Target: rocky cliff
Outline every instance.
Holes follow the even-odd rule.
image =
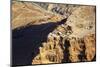
[[[68,17],[68,19],[65,24],[64,24],[60,26],[54,31],[50,33],[48,37],[48,41],[43,43],[42,42],[43,46],[41,48],[40,46],[40,51],[39,55],[34,58],[32,64],[42,64],[55,63],[72,62],[89,61],[95,60],[96,47],[95,44],[95,7],[87,6],[74,6],[74,7],[71,5],[64,5],[50,4],[51,8],[48,7],[50,11],[51,10],[53,12],[59,13],[59,14],[64,16],[67,17]],[[52,10],[55,8],[56,8],[55,11]],[[56,10],[59,9],[58,11]],[[69,9],[69,13],[68,11]],[[61,12],[62,10],[62,14]],[[56,5],[58,6],[55,6]],[[62,8],[63,7],[65,8]]]
[[[95,15],[95,6],[85,5],[81,5],[57,4],[41,3],[27,2],[23,2],[13,1],[12,4],[12,29],[13,31],[18,30],[17,33],[18,34],[14,34],[17,32],[13,32],[14,39],[14,43],[13,44],[17,43],[16,45],[20,44],[27,45],[31,45],[29,44],[33,45],[29,47],[32,47],[26,50],[26,51],[31,50],[29,51],[31,54],[31,64],[40,64],[59,63],[80,62],[91,61],[95,61],[96,59],[96,42],[95,44],[96,39],[95,24],[96,26]],[[57,26],[53,26],[57,23],[61,23],[60,22],[62,23]],[[66,21],[62,21],[62,20],[66,18]],[[22,39],[17,37],[19,37],[22,36]],[[51,28],[55,28],[51,30]],[[20,42],[24,42],[24,43],[20,43]],[[25,41],[26,41],[28,42],[25,43]],[[26,59],[27,57],[23,58]],[[24,41],[20,41],[23,40],[25,40]],[[31,39],[32,41],[32,42],[30,41]],[[25,55],[20,55],[23,56]],[[41,35],[40,33],[41,31]],[[21,49],[23,49],[22,47]],[[21,30],[23,31],[20,31]],[[50,33],[47,33],[48,32]],[[21,34],[22,33],[24,34]]]
[[[50,33],[50,37],[49,37],[47,42],[42,43],[43,46],[39,48],[39,53],[33,60],[32,64],[42,64],[55,63],[59,63],[72,62],[91,61],[95,60],[95,36],[94,34],[90,34],[85,36],[82,38],[77,38],[73,37],[70,39],[65,38],[67,39],[65,39],[58,36],[54,36],[51,34]]]

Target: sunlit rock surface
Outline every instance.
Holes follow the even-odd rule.
[[[55,56],[54,60],[53,61],[52,61],[49,59],[45,57],[45,59],[46,59],[50,62],[45,61],[42,63],[41,59],[42,58],[42,55],[41,55],[37,55],[41,58],[39,60],[36,59],[38,58],[33,59],[32,65],[33,64],[37,63],[34,61],[41,61],[41,63],[38,64],[41,64],[45,64],[53,62],[53,63],[69,62],[73,62],[88,61],[92,61],[95,57],[95,51],[96,53],[95,48],[95,7],[85,6],[81,6],[77,7],[73,7],[74,10],[72,12],[72,14],[71,14],[66,22],[67,23],[60,26],[54,31],[51,33],[58,35],[56,36],[60,36],[60,39],[54,40],[58,37],[52,36],[52,37],[56,38],[50,42],[48,41],[43,44],[43,45],[45,44],[47,45],[42,47],[40,48],[44,49],[44,52],[43,53],[50,53],[49,52],[49,50],[53,50],[49,48],[52,46],[49,46],[51,43],[51,45],[57,47],[52,49],[54,49],[52,53],[51,54],[53,57],[50,58],[52,58],[54,57],[52,54],[54,52],[57,50],[57,51],[61,50],[60,53],[55,53],[55,55],[60,54],[59,55],[59,56],[63,58],[61,59],[60,60],[58,56],[58,58]],[[46,51],[45,49],[48,44],[48,47],[49,47],[47,52],[47,49]],[[65,55],[69,57],[64,57],[64,54],[68,54],[67,55]],[[56,61],[55,60],[56,59],[59,59],[59,61],[60,62]],[[68,42],[70,43],[66,43],[66,39]],[[58,42],[57,44],[53,44],[57,42]],[[70,45],[68,46],[63,46],[65,45]],[[41,54],[43,52],[40,52],[40,54]],[[61,54],[62,53],[63,51],[63,54]],[[46,55],[46,54],[42,54],[45,55]],[[61,39],[62,37],[62,41]],[[48,38],[49,40],[49,37]],[[58,46],[55,46],[56,45]],[[60,45],[62,46],[59,46]],[[58,47],[60,48],[57,48]],[[64,60],[65,59],[67,60]]]
[[[65,23],[58,26],[51,32],[48,34],[47,39],[46,41],[42,41],[38,43],[33,42],[33,47],[31,47],[31,55],[33,55],[29,58],[33,58],[31,60],[31,64],[45,64],[58,63],[77,62],[94,61],[96,60],[96,42],[95,44],[96,39],[95,35],[96,35],[95,29],[96,21],[95,10],[96,10],[95,6],[88,6],[74,5],[56,4],[43,3],[25,2],[19,2],[13,1],[12,6],[12,30],[18,29],[19,30],[22,28],[26,28],[31,26],[34,25],[40,25],[46,23],[51,23],[49,22],[56,23],[62,20],[62,19],[67,18],[66,22]],[[37,48],[37,45],[41,45],[39,46]],[[48,31],[46,30],[47,31],[42,31],[44,32]],[[25,37],[26,35],[22,36]],[[18,42],[20,42],[19,40]],[[34,38],[33,39],[34,41]]]

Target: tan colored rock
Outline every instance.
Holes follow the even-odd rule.
[[[36,64],[38,63],[36,62],[41,62],[37,64],[41,64],[55,63],[61,63],[61,62],[63,58],[63,52],[60,46],[60,42],[59,44],[60,40],[60,38],[58,37],[52,37],[48,38],[48,39],[47,43],[43,43],[43,47],[40,47],[40,54],[33,59],[33,60],[32,64]],[[42,59],[38,60],[38,57],[37,59],[38,56]],[[56,38],[55,40],[53,39]],[[47,48],[48,48],[48,49],[47,50]]]
[[[96,50],[95,52],[96,49],[95,44],[96,46],[95,41],[95,34],[90,34],[85,36],[83,37],[85,38],[80,39],[76,39],[74,38],[70,40],[70,45],[69,50],[70,56],[69,57],[71,61],[71,62],[84,61],[92,61],[95,56]],[[84,51],[85,50],[84,54],[85,53],[84,57],[81,57],[85,59],[79,59],[78,55],[79,57],[79,55],[83,53],[80,52]],[[86,46],[83,48],[81,47]],[[80,40],[81,40],[81,41],[80,42]],[[83,55],[81,55],[81,56],[82,56]]]
[[[66,6],[64,5],[57,6],[56,4],[56,7],[64,7],[61,10],[54,12],[52,10],[55,5],[53,4],[49,4],[49,7],[48,5],[47,10],[43,8],[36,3],[27,2],[23,2],[13,1],[12,4],[12,30],[16,28],[24,27],[28,25],[28,24],[32,25],[52,22],[56,22],[60,20],[65,17],[69,17],[68,18],[65,24],[59,26],[52,32],[48,35],[47,42],[43,42],[41,46],[42,47],[37,47],[39,48],[39,52],[32,60],[32,64],[42,64],[55,63],[72,62],[91,61],[95,58],[96,52],[96,46],[95,39],[96,41],[95,32],[95,27],[96,23],[95,18],[96,20],[95,11],[95,6],[82,6],[78,5],[75,7],[73,7],[73,5]],[[61,15],[60,12],[65,13],[65,15]],[[70,43],[65,43],[65,41],[66,40]],[[35,52],[35,51],[36,50],[32,51]],[[33,49],[35,48],[34,46]]]
[[[28,2],[14,1],[12,1],[12,29],[18,28],[24,26],[26,26],[28,24],[32,24],[37,23],[35,24],[40,24],[44,21],[45,22],[53,22],[61,20],[63,17],[58,14],[55,14],[42,8],[38,5],[34,3]]]
[[[95,7],[91,6],[81,6],[79,7],[75,10],[73,11],[71,15],[70,15],[68,19],[67,24],[72,27],[72,29],[73,33],[69,36],[72,37],[80,37],[80,38],[85,36],[86,35],[91,33],[92,35],[92,33],[95,34],[95,16],[96,18],[95,13]]]
[[[79,52],[83,50],[80,48],[80,44],[76,38],[72,38],[70,41],[69,54],[70,54],[69,59],[70,57],[71,62],[76,62],[80,61],[78,57],[78,55],[81,53]]]
[[[52,56],[56,59],[54,60],[57,60],[52,63],[62,63],[64,59],[64,62],[75,62],[88,61],[92,61],[96,54],[95,51],[96,49],[95,44],[96,46],[95,42],[96,38],[95,37],[95,7],[89,6],[80,6],[76,8],[69,17],[67,22],[64,24],[60,26],[52,32],[51,33],[51,34],[56,31],[57,32],[58,30],[59,34],[57,33],[53,35],[56,35],[60,37],[55,37],[51,35],[50,34],[50,38],[48,35],[48,40],[43,47],[40,47],[44,49],[45,47],[47,47],[47,45],[49,46],[47,50],[46,48],[46,51],[44,50],[45,55],[50,56]],[[69,47],[65,47],[64,44],[67,45],[68,45],[68,43],[65,43],[65,39],[66,40],[69,42]],[[69,59],[65,60],[66,58],[64,57],[65,53],[67,58],[68,56],[68,58]],[[51,59],[48,59],[49,62],[46,63],[51,63]],[[65,51],[67,50],[65,49],[68,49],[69,53]],[[53,54],[52,53],[56,54],[55,55],[56,56],[53,56]],[[47,55],[48,53],[52,55]],[[43,62],[44,64],[47,62]],[[35,64],[34,62],[31,63]],[[36,58],[32,59],[35,60],[35,59]],[[62,37],[62,41],[61,39]],[[49,52],[50,50],[51,52]],[[61,48],[62,47],[64,48]],[[46,60],[46,57],[45,58]]]
[[[85,47],[86,48],[85,53],[87,61],[92,61],[92,60],[94,57],[96,53],[96,46],[95,39],[95,35],[92,34],[91,36],[90,34],[84,37]]]

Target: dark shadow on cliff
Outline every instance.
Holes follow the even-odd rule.
[[[49,22],[44,24],[36,25],[31,25],[21,28],[12,30],[12,65],[15,65],[13,66],[18,65],[31,65],[32,61],[32,57],[33,59],[39,52],[39,47],[43,45],[41,45],[42,42],[46,42],[47,41],[47,37],[49,33],[53,31],[53,30],[57,28],[57,26],[58,26],[65,23],[67,20],[67,18],[64,19],[60,21],[55,23],[56,22]]]
[[[69,40],[66,39],[64,43],[64,45],[65,49],[63,53],[64,53],[64,60],[63,58],[62,63],[70,63],[71,61],[69,58],[70,54],[69,53],[69,49],[70,45]]]

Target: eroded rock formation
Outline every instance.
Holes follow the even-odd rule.
[[[15,61],[15,65],[35,64],[41,64],[56,63],[60,63],[75,62],[94,61],[96,60],[96,42],[95,44],[96,39],[95,34],[96,36],[95,29],[95,22],[96,24],[95,17],[95,6],[89,6],[73,5],[57,4],[41,3],[25,2],[13,1],[12,4],[12,26],[13,34],[13,45],[15,45],[15,48],[19,48],[14,51],[20,51],[16,53],[19,53],[20,55],[16,56],[19,58],[18,56],[22,56],[20,58],[19,60],[15,58],[13,58],[17,61]],[[64,24],[59,24],[57,27],[49,27],[51,26],[49,25],[54,26],[53,22],[54,23],[58,23],[60,22]],[[64,21],[65,22],[61,21],[65,18],[66,18],[66,22]],[[16,63],[19,61],[20,61],[20,63]],[[20,54],[19,52],[23,51]],[[51,28],[52,28],[52,32],[51,29]],[[50,33],[45,33],[48,32]],[[43,39],[44,37],[44,41]],[[22,47],[24,48],[21,48]]]
[[[79,39],[79,38],[72,37],[71,39],[67,39],[61,38],[58,36],[53,36],[49,37],[47,42],[41,44],[44,46],[40,47],[39,51],[40,53],[33,59],[32,64],[42,64],[55,63],[68,62],[72,62],[87,61],[92,61],[95,57],[95,51],[96,53],[95,48],[95,36],[94,34],[90,34],[85,36],[84,37]],[[65,58],[64,55],[66,56]],[[67,44],[66,42],[67,40]],[[64,54],[68,54],[66,55]],[[66,58],[67,56],[67,60]]]
[[[71,16],[70,14],[68,19],[65,24],[63,24],[57,28],[57,29],[52,32],[52,35],[57,35],[55,36],[50,36],[53,38],[48,37],[48,39],[51,39],[51,43],[50,41],[48,41],[42,44],[46,46],[42,46],[41,49],[45,51],[44,52],[43,56],[47,55],[48,52],[49,54],[50,49],[51,51],[54,45],[55,47],[53,51],[51,54],[53,56],[52,54],[54,52],[56,56],[57,55],[63,58],[59,59],[58,57],[55,56],[55,59],[52,61],[49,59],[45,57],[45,59],[49,61],[49,62],[44,61],[43,63],[41,60],[42,56],[42,55],[39,55],[43,52],[40,52],[38,56],[41,58],[37,60],[37,57],[34,58],[32,64],[36,64],[37,61],[40,61],[42,62],[37,64],[47,64],[53,62],[51,63],[56,63],[69,62],[73,62],[90,61],[95,60],[96,51],[94,50],[96,50],[95,43],[95,38],[96,40],[95,35],[95,7],[85,6],[78,7],[77,5],[77,7],[73,7],[74,10],[71,12],[70,10]],[[51,9],[50,8],[50,7],[54,8],[55,7],[51,7],[55,4],[51,5],[53,4],[49,5],[49,10],[53,10]],[[60,60],[59,61],[59,62],[57,61],[53,61],[57,59],[58,59]],[[57,49],[58,53],[55,53]],[[64,11],[63,14],[65,11],[65,9],[61,11]],[[45,48],[49,49],[47,50],[45,50]],[[48,46],[49,48],[45,47]],[[67,16],[68,16],[68,15],[64,15]],[[67,44],[66,42],[67,40]]]
[[[32,63],[32,64],[36,64],[34,63],[38,64],[42,64],[53,63],[61,63],[61,61],[63,58],[63,49],[61,47],[64,45],[60,43],[61,41],[60,42],[60,37],[58,36],[52,36],[52,35],[48,37],[48,41],[44,43],[41,44],[44,46],[39,48],[39,52],[40,52],[38,56],[35,57]],[[40,63],[38,63],[36,62],[40,61]]]

